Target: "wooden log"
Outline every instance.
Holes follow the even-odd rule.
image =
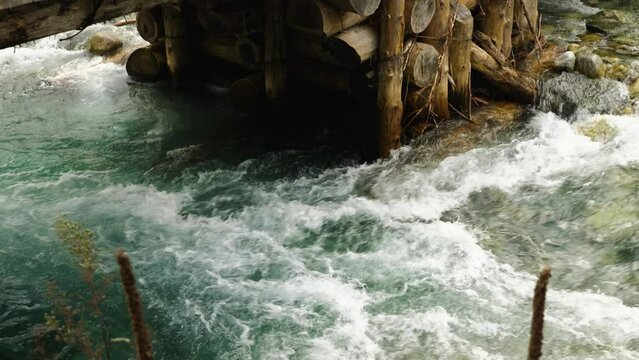
[[[436,0],[405,0],[405,11],[406,31],[415,34],[420,34],[425,30],[431,21],[435,13],[436,8],[435,4]]]
[[[481,0],[481,7],[484,13],[480,17],[479,30],[490,37],[496,46],[506,57],[510,57],[511,49],[511,36],[512,32],[514,0]]]
[[[126,63],[126,69],[129,76],[138,81],[151,82],[160,80],[166,78],[168,75],[168,71],[165,48],[163,43],[160,43],[137,49],[130,54]]]
[[[164,18],[165,42],[167,65],[172,79],[173,85],[179,85],[183,82],[190,61],[189,46],[187,39],[187,20],[181,7],[176,5],[165,5],[163,9]]]
[[[471,65],[470,56],[472,41],[474,20],[472,14],[469,9],[462,5],[458,5],[455,10],[455,22],[449,49],[449,61],[450,75],[452,80],[453,86],[449,91],[450,102],[455,108],[463,113],[469,113],[471,106]]]
[[[299,58],[289,60],[289,71],[291,78],[332,92],[349,96],[356,99],[365,99],[370,97],[372,89],[370,80],[367,76],[366,72],[361,69],[353,70],[331,65],[321,61],[311,59]]]
[[[340,62],[348,66],[356,66],[370,59],[376,54],[379,47],[379,30],[368,24],[360,24],[327,39],[326,46],[327,50]]]
[[[328,0],[332,5],[341,10],[348,11],[364,16],[370,16],[376,11],[380,4],[381,0]]]
[[[401,146],[401,122],[403,113],[402,92],[403,73],[402,69],[404,61],[403,51],[404,37],[404,17],[405,5],[404,0],[384,0],[382,5],[378,73],[378,87],[377,104],[379,133],[378,140],[380,157],[388,157],[391,151]]]
[[[284,101],[286,96],[286,83],[287,77],[286,72],[285,61],[286,57],[285,14],[284,4],[283,0],[265,0],[264,5],[265,27],[264,31],[265,47],[265,84],[267,100],[271,103],[280,103]]]
[[[164,38],[164,23],[162,10],[162,6],[145,7],[137,13],[136,22],[138,32],[143,39],[151,43],[155,43]]]
[[[478,4],[479,0],[458,0],[459,5],[463,5],[464,6],[470,10],[473,10]],[[452,5],[452,2],[451,3]]]
[[[263,48],[259,43],[250,37],[239,37],[209,33],[202,39],[198,43],[198,48],[206,55],[212,58],[218,59],[238,66],[242,68],[252,70],[256,69],[261,65],[263,57]]]
[[[449,33],[449,26],[450,4],[450,0],[438,0],[435,14],[426,30],[422,33],[424,42],[434,46],[440,54],[440,66],[438,76],[438,80],[434,87],[432,95],[432,104],[431,110],[434,115],[440,119],[446,119],[450,118],[448,106],[448,53],[447,49]]]
[[[264,27],[264,21],[262,7],[246,5],[243,1],[229,6],[213,9],[197,8],[195,12],[198,24],[205,30],[211,32],[242,36],[252,35],[263,31]]]
[[[472,68],[482,74],[488,80],[504,92],[524,103],[533,104],[536,93],[536,82],[531,78],[525,76],[512,68],[499,64],[492,56],[475,44],[473,43],[471,49],[471,60]]]
[[[344,65],[332,56],[333,55],[324,47],[325,38],[321,36],[307,33],[295,30],[290,30],[290,46],[291,52],[308,58],[322,61],[333,65],[340,66]]]
[[[294,29],[316,35],[331,36],[364,21],[366,17],[355,13],[338,9],[322,0],[295,0],[293,1],[288,1],[287,8],[287,18],[288,26]]]
[[[518,44],[516,48],[523,49],[527,49],[535,41],[539,31],[538,27],[539,23],[538,0],[515,0],[514,15],[514,19],[513,42]]]
[[[423,43],[416,42],[412,42],[408,45],[407,56],[406,65],[404,71],[404,78],[411,84],[421,88],[428,86],[432,86],[436,76],[439,57],[439,54],[433,46]]]
[[[228,96],[231,105],[238,110],[246,112],[250,112],[255,110],[265,103],[266,98],[265,91],[265,77],[262,71],[254,74],[237,80],[233,82],[229,89]]]
[[[94,14],[92,2],[84,0],[69,0],[65,1],[51,0],[13,0],[11,1],[0,1],[0,49],[17,45],[30,41],[63,32],[80,28],[86,25],[102,22],[124,15],[139,11],[144,6],[152,6],[168,2],[161,0],[131,0],[105,1]]]

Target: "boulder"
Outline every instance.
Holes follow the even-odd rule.
[[[630,102],[629,88],[624,84],[610,79],[591,79],[581,74],[565,72],[559,75],[546,75],[540,80],[539,103],[539,109],[543,111],[551,111],[560,115],[565,118],[569,118],[579,110],[584,110],[590,113],[611,114],[621,114]]]
[[[108,55],[113,53],[119,49],[123,46],[123,42],[121,38],[114,34],[109,32],[99,32],[92,36],[88,41],[86,46],[89,52],[98,55]]]
[[[621,25],[631,23],[633,22],[633,18],[629,13],[619,10],[603,10],[595,14],[585,18],[586,24],[586,29],[590,32],[603,34],[605,35],[618,32],[621,27]]]
[[[570,72],[574,71],[576,59],[575,53],[571,51],[567,51],[555,59],[553,66],[553,70],[560,72],[566,71]]]
[[[583,52],[576,55],[576,62],[575,69],[579,72],[593,79],[596,79],[604,77],[606,68],[604,63],[600,56],[590,52]]]

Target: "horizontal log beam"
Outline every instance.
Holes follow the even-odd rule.
[[[9,47],[63,32],[81,28],[87,22],[91,24],[102,22],[124,15],[138,11],[144,6],[151,6],[164,3],[172,3],[174,0],[121,0],[115,1],[105,0],[95,13],[94,17],[93,0],[69,0],[65,1],[51,0],[12,0],[0,2],[0,49]]]

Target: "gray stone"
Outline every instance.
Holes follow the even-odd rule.
[[[577,54],[576,59],[576,64],[575,69],[579,72],[593,79],[596,79],[604,77],[606,68],[603,61],[600,56],[593,53],[588,52],[585,52]]]
[[[576,59],[575,53],[571,51],[567,51],[555,59],[553,68],[558,72],[567,71],[571,72],[574,71]]]
[[[620,10],[603,10],[593,15],[589,16],[585,19],[586,23],[586,28],[589,32],[605,34],[611,34],[618,33],[622,25],[631,23],[634,21],[632,16],[627,12]]]
[[[99,55],[105,55],[112,54],[123,46],[123,42],[121,38],[114,34],[109,32],[99,32],[92,36],[87,43],[87,48],[89,52]]]
[[[629,88],[625,84],[609,79],[591,79],[581,74],[565,72],[559,75],[546,75],[540,80],[539,109],[543,111],[552,111],[567,119],[581,109],[590,113],[611,114],[621,114],[630,102]]]

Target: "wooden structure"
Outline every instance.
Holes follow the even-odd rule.
[[[490,88],[490,94],[481,91],[482,98],[509,98],[524,103],[532,103],[536,92],[536,80],[517,70],[513,64],[540,47],[537,0],[174,0],[69,0],[64,2],[48,0],[10,0],[0,4],[0,49],[66,30],[77,29],[127,13],[138,11],[137,31],[152,45],[133,52],[127,63],[127,70],[132,78],[141,81],[155,81],[169,77],[176,86],[200,79],[203,68],[211,69],[213,60],[230,64],[236,69],[229,96],[232,104],[242,111],[255,112],[264,107],[282,107],[291,93],[291,81],[325,89],[377,110],[377,120],[369,119],[371,128],[377,128],[378,156],[386,157],[410,134],[416,134],[452,116],[472,117],[472,105],[477,102],[472,89]]]

